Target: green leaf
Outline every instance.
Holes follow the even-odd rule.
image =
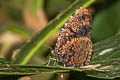
[[[70,70],[59,68],[61,67],[50,66],[52,67],[48,66],[40,65],[42,66],[37,66],[23,65],[25,66],[21,65],[9,64],[3,64],[5,65],[0,65],[0,74],[5,75],[31,75],[35,74],[48,73],[64,72],[66,72],[70,71]]]
[[[26,64],[29,60],[35,53],[42,45],[47,39],[61,27],[64,25],[64,24],[69,18],[75,10],[81,6],[86,7],[87,7],[93,3],[94,2],[96,1],[94,0],[88,0],[84,1],[76,0],[72,5],[68,7],[69,8],[65,10],[62,14],[58,16],[45,27],[42,31],[37,33],[27,44],[23,47],[15,58],[13,62],[13,63],[22,64]]]
[[[118,36],[115,36],[111,38],[107,39],[103,41],[101,41],[93,45],[93,51],[94,49],[93,54],[91,61],[91,64],[101,64],[101,66],[97,69],[99,70],[103,70],[103,72],[99,73],[93,73],[89,74],[90,76],[102,78],[110,79],[118,77],[120,77],[120,35],[116,35]]]
[[[29,75],[45,73],[50,73],[67,72],[71,72],[69,71],[78,72],[83,72],[87,74],[89,76],[98,78],[111,79],[118,77],[120,77],[120,53],[119,55],[120,51],[120,35],[119,35],[112,37],[103,41],[98,42],[93,45],[93,54],[90,65],[78,68],[69,67],[55,66],[44,66],[46,65],[36,66],[24,65],[23,67],[23,65],[7,64],[0,65],[0,74],[13,75]]]
[[[94,41],[95,42],[106,39],[116,34],[118,31],[120,23],[119,20],[120,22],[120,14],[119,16],[120,12],[120,9],[119,11],[120,5],[120,1],[116,1],[116,3],[115,3],[111,6],[110,7],[105,9],[97,14],[96,15],[93,20],[92,25],[92,38]]]

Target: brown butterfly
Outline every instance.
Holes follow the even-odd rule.
[[[85,66],[89,64],[92,53],[92,42],[90,38],[91,26],[91,20],[92,18],[90,14],[86,8],[82,7],[81,7],[75,11],[75,12],[65,24],[63,28],[60,31],[59,38],[58,36],[57,42],[55,47],[55,51],[54,49],[52,53],[56,58],[57,62],[62,62],[65,66],[70,67],[76,67]]]

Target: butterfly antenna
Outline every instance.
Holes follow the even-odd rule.
[[[47,45],[42,45],[50,49],[51,52],[53,50],[52,47],[51,47]]]

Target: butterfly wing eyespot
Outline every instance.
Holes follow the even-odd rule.
[[[58,62],[61,62],[66,65],[64,66],[72,67],[76,67],[85,66],[89,64],[92,53],[92,42],[90,38],[91,26],[91,16],[87,9],[83,7],[81,7],[75,11],[74,16],[73,14],[71,18],[70,16],[70,18],[64,26],[60,31],[60,33],[55,47],[54,52],[52,52],[56,58]]]

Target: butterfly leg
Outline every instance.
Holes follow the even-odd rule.
[[[58,61],[57,58],[54,62],[54,66],[58,65]]]

